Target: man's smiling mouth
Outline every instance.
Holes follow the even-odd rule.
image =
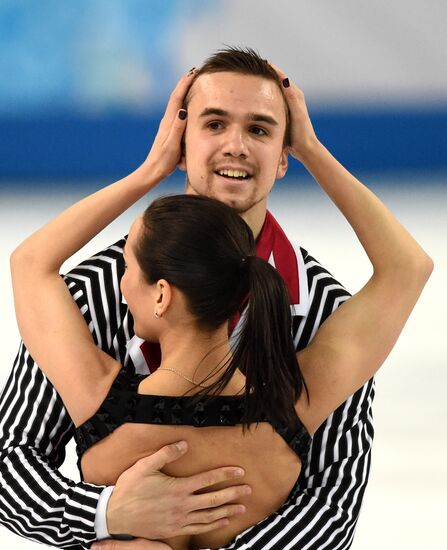
[[[224,177],[227,179],[235,181],[241,181],[246,180],[252,177],[247,171],[235,169],[220,169],[222,170],[217,170],[215,173],[220,176]]]

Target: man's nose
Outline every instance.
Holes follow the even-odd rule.
[[[248,149],[246,137],[242,129],[238,128],[233,128],[235,129],[228,130],[225,137],[226,138],[223,147],[223,154],[227,156],[238,157],[242,157],[246,158],[249,152]]]

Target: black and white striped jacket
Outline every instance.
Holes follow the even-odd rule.
[[[66,445],[73,435],[74,427],[56,391],[36,365],[22,343],[0,401],[0,523],[19,535],[35,541],[62,548],[89,547],[95,539],[94,523],[97,501],[103,488],[66,479],[57,470],[64,460]],[[346,550],[351,546],[353,535],[369,473],[371,447],[373,436],[371,406],[374,394],[374,382],[370,381],[337,410],[315,434],[307,468],[301,476],[297,489],[277,512],[238,536],[228,549],[249,549]],[[133,336],[132,322],[121,296],[119,282],[124,270],[122,251],[125,241],[121,240],[78,266],[64,278],[98,345],[130,369],[135,367],[126,345]],[[302,265],[301,281],[307,279],[307,311],[295,312],[293,327],[297,350],[306,346],[320,325],[335,308],[349,297],[347,291],[313,258],[305,250],[297,248],[295,252]]]

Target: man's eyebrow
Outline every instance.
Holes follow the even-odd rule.
[[[278,126],[278,122],[272,117],[268,115],[253,113],[249,115],[249,119],[252,121],[260,122],[264,122],[273,126]]]
[[[200,113],[199,118],[203,118],[212,115],[227,117],[229,116],[229,112],[222,109],[216,108],[210,107],[212,108],[207,108],[203,110],[201,114]]]
[[[248,118],[250,121],[259,122],[264,122],[273,126],[278,126],[278,122],[272,117],[270,115],[254,113],[249,113]],[[211,107],[203,110],[199,117],[199,118],[203,118],[214,115],[224,117],[228,117],[231,115],[228,111],[218,108]]]

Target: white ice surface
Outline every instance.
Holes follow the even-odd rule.
[[[432,256],[435,262],[435,270],[397,345],[377,378],[377,393],[374,406],[376,432],[371,475],[352,550],[437,550],[445,547],[445,514],[447,510],[447,431],[446,427],[447,345],[446,325],[447,299],[447,178],[380,178],[369,175],[364,178],[384,200]],[[323,194],[309,180],[298,180],[295,185],[279,186],[271,198],[270,208],[289,233],[293,235],[352,292],[358,290],[370,274],[369,262],[348,225]],[[10,253],[20,240],[78,197],[82,196],[86,189],[66,191],[39,190],[18,193],[0,188],[0,326],[2,338],[0,349],[0,386],[4,384],[16,352],[19,340],[14,317],[8,262]],[[141,203],[105,231],[69,264],[74,265],[80,259],[112,242],[127,232],[130,222],[142,207]],[[1,549],[30,550],[38,547],[0,527],[0,545]],[[62,470],[65,475],[78,480],[74,449],[72,445]],[[163,190],[173,192],[172,187]]]

